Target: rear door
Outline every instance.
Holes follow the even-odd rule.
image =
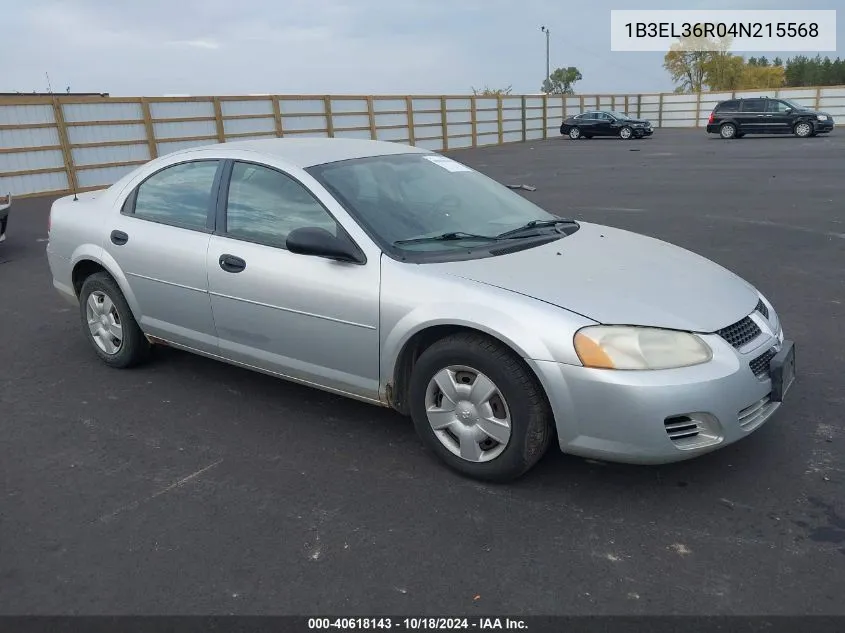
[[[206,260],[216,204],[216,193],[222,171],[222,160],[200,159],[173,164],[150,175],[131,191],[123,203],[121,212],[109,220],[108,237],[102,246],[119,265],[139,306],[138,322],[145,332],[180,345],[207,352],[217,353],[217,339],[209,301]]]
[[[765,133],[769,130],[766,106],[767,99],[757,98],[742,100],[742,104],[738,119],[740,124],[741,132],[750,133]]]

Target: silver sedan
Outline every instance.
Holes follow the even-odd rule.
[[[442,155],[401,144],[343,139],[276,139],[219,144],[172,153],[139,167],[105,190],[60,198],[52,205],[47,252],[55,289],[79,309],[80,325],[94,352],[111,367],[125,368],[146,360],[152,345],[166,345],[385,407],[411,417],[422,442],[449,467],[478,479],[505,481],[523,475],[555,441],[563,452],[599,460],[654,464],[692,458],[740,440],[759,428],[780,406],[795,377],[794,350],[771,303],[750,284],[711,261],[665,242],[614,228],[554,215],[477,171]]]

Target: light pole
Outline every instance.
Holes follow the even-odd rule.
[[[540,30],[545,33],[546,39],[546,66],[547,88],[550,87],[550,52],[550,31],[546,26],[541,26]]]

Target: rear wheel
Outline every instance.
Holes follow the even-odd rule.
[[[720,128],[720,134],[721,138],[726,139],[731,139],[737,137],[737,129],[735,125],[731,123],[723,123]]]
[[[79,297],[80,315],[84,331],[95,352],[106,365],[118,368],[127,368],[142,362],[149,356],[150,345],[137,323],[122,292],[112,277],[106,273],[91,274],[84,282]]]
[[[794,125],[793,131],[795,135],[801,138],[805,138],[811,135],[813,131],[813,128],[811,124],[805,121],[800,121]]]
[[[506,481],[516,479],[534,466],[547,450],[552,436],[552,415],[544,393],[536,378],[518,357],[502,344],[481,334],[461,333],[440,340],[423,352],[414,367],[410,388],[411,415],[417,432],[424,444],[452,469],[472,478],[490,481]]]

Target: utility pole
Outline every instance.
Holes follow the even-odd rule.
[[[550,87],[550,30],[545,26],[541,26],[541,31],[545,33],[546,39],[546,71],[547,87],[551,88]]]

